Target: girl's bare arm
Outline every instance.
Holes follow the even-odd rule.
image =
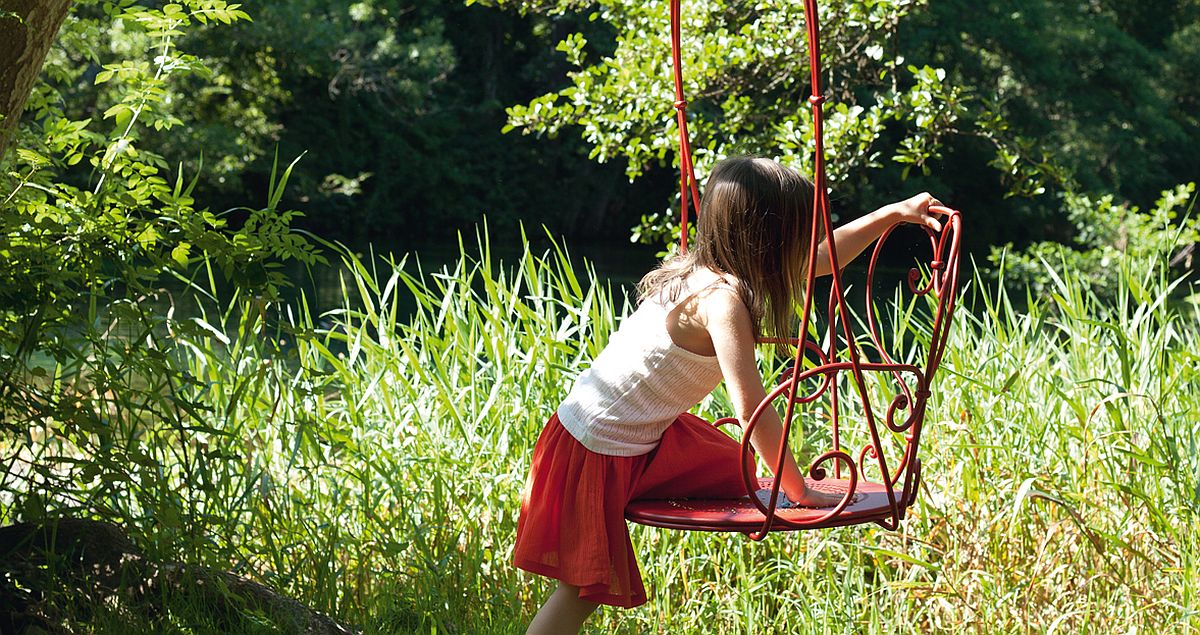
[[[911,198],[882,207],[833,231],[833,237],[839,260],[839,266],[844,267],[858,256],[890,227],[899,222],[904,222],[924,225],[936,231],[940,231],[942,225],[929,210],[929,206],[942,206],[941,202],[928,193],[921,193]],[[819,244],[816,266],[816,276],[822,276],[831,274],[827,242]]]
[[[720,289],[704,295],[701,301],[704,310],[705,326],[709,333],[737,416],[744,429],[752,414],[766,396],[755,358],[755,343],[750,315],[744,304],[732,293]],[[785,453],[780,486],[791,501],[808,506],[834,506],[842,497],[812,490],[806,487],[802,474],[790,452]],[[774,468],[783,439],[781,419],[772,407],[764,411],[751,436],[751,442],[759,456],[764,457],[768,465]]]

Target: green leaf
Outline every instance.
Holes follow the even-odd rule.
[[[40,168],[50,164],[50,160],[42,155],[32,150],[23,148],[19,148],[15,151],[19,159],[35,168]]]
[[[147,226],[140,232],[138,234],[135,240],[144,250],[149,250],[155,246],[161,237],[157,230],[151,226]]]
[[[172,249],[171,255],[172,259],[180,265],[185,267],[188,263],[191,246],[188,242],[183,242]]]

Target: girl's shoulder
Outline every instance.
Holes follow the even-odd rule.
[[[695,273],[696,280],[689,280],[689,286],[691,293],[699,298],[723,296],[727,297],[731,295],[740,298],[740,288],[741,282],[735,277],[729,274],[705,269]]]
[[[734,322],[748,321],[750,317],[749,310],[745,304],[736,284],[726,280],[716,280],[697,291],[694,296],[698,311],[704,315],[704,322],[711,324],[727,324]]]
[[[707,316],[719,316],[727,319],[734,314],[747,313],[740,289],[740,281],[731,275],[710,270],[696,271],[688,282],[688,296],[694,310]]]
[[[707,270],[697,270],[680,281],[680,291],[675,301],[662,305],[666,310],[666,331],[675,345],[691,352],[711,357],[717,354],[712,340],[714,332],[726,333],[735,331],[740,326],[749,326],[750,316],[740,296],[735,282],[730,276]]]
[[[645,291],[641,300],[671,307],[686,303],[713,290],[722,289],[737,293],[737,280],[730,275],[703,268],[662,281],[656,288]]]

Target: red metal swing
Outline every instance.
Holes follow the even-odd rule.
[[[932,380],[942,356],[955,304],[958,282],[960,213],[947,207],[930,208],[944,217],[941,233],[924,227],[931,250],[927,275],[916,266],[908,272],[908,288],[913,294],[936,298],[929,351],[923,368],[891,359],[874,317],[872,287],[881,248],[896,227],[889,228],[878,240],[869,262],[866,292],[868,332],[877,361],[866,360],[852,332],[836,250],[831,241],[828,250],[832,282],[829,298],[826,349],[807,338],[813,302],[819,227],[830,237],[833,233],[825,170],[822,109],[825,98],[820,92],[819,30],[816,0],[805,0],[812,92],[809,102],[813,111],[815,199],[804,304],[798,338],[790,343],[797,348],[793,368],[756,408],[742,434],[742,463],[752,466],[755,455],[749,439],[762,414],[780,397],[785,397],[781,451],[774,459],[774,474],[780,474],[797,405],[806,406],[826,397],[833,447],[813,460],[806,483],[810,488],[844,495],[836,507],[820,509],[779,507],[780,478],[745,478],[748,498],[739,500],[720,499],[638,500],[625,508],[628,521],[672,529],[742,532],[759,541],[771,531],[812,529],[874,522],[894,531],[914,502],[921,482],[921,464],[917,453]],[[680,136],[681,249],[686,250],[689,205],[698,217],[701,204],[688,135],[681,63],[680,0],[670,2],[676,114]],[[838,378],[843,373],[849,373],[862,406],[861,415],[870,441],[858,451],[857,461],[842,447]],[[872,408],[866,377],[869,372],[894,381],[899,386],[881,421]],[[895,467],[888,468],[888,448],[902,447]],[[770,491],[765,505],[755,494],[759,489]],[[811,392],[801,392],[802,382],[816,382]],[[878,481],[868,480],[868,469],[878,472]],[[714,424],[738,423],[736,418],[724,418]],[[806,352],[819,363],[806,365]],[[823,464],[833,462],[832,479]]]

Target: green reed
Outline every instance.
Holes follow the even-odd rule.
[[[342,308],[317,316],[304,302],[278,309],[246,297],[192,320],[166,321],[170,334],[155,336],[181,373],[147,385],[142,406],[119,397],[105,405],[125,455],[147,456],[146,466],[130,470],[119,492],[67,471],[82,509],[124,521],[159,552],[241,572],[371,632],[519,633],[550,590],[551,582],[513,569],[510,559],[522,488],[536,436],[579,372],[600,349],[627,306],[586,267],[580,275],[562,246],[501,265],[481,239],[452,266],[431,273],[343,253]],[[1046,268],[1056,285],[1048,296],[1017,298],[975,276],[956,319],[930,404],[922,446],[924,487],[917,505],[897,533],[870,526],[773,535],[759,544],[736,536],[631,527],[652,601],[636,610],[600,610],[589,623],[591,633],[1136,632],[1200,630],[1197,522],[1200,518],[1200,317],[1161,268],[1123,265],[1119,288],[1099,297],[1067,272]],[[929,332],[927,300],[900,297],[879,309],[893,358],[921,361]],[[828,440],[819,415],[802,415],[808,452]],[[697,410],[709,418],[729,415],[728,400],[720,390]],[[882,409],[896,388],[873,379],[873,404]],[[35,475],[9,473],[5,492],[37,480]],[[164,418],[146,404],[166,404],[183,414]],[[33,456],[48,457],[48,440],[23,448]],[[46,486],[44,496],[65,509],[57,488]],[[83,460],[97,448],[77,442],[73,451]]]

